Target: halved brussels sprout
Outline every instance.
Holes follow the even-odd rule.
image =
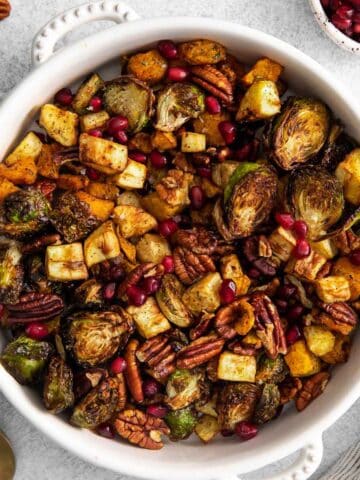
[[[16,303],[19,297],[23,284],[24,271],[21,262],[21,256],[20,247],[18,243],[12,240],[7,241],[0,241],[0,303]]]
[[[194,430],[195,426],[197,422],[197,418],[195,413],[192,407],[188,407],[178,410],[174,411],[170,411],[164,418],[171,431],[170,438],[175,441],[185,439],[191,435]]]
[[[4,202],[4,212],[8,221],[14,223],[26,223],[32,220],[46,220],[51,208],[50,204],[44,195],[39,190],[33,189],[19,190],[7,196]]]
[[[130,76],[122,76],[115,80],[107,83],[105,89],[103,97],[105,110],[112,116],[119,115],[125,116],[129,122],[129,129],[134,133],[140,131],[148,122],[152,114],[152,108],[154,97],[152,91],[146,84],[139,80]]]
[[[267,422],[273,419],[276,415],[278,411],[280,404],[280,392],[278,386],[274,384],[268,383],[264,385],[261,397],[256,407],[254,415],[253,420],[256,424],[262,424]]]
[[[49,363],[45,378],[43,394],[43,398],[45,406],[47,409],[56,414],[61,412],[67,408],[73,405],[74,401],[73,386],[73,374],[70,368],[60,356],[54,356]]]
[[[203,389],[202,385],[204,382],[204,375],[201,371],[181,369],[179,369],[172,373],[167,382],[166,389],[167,396],[166,401],[167,405],[171,407],[174,410],[183,409],[200,398]]]
[[[186,83],[175,83],[165,87],[158,95],[157,108],[157,123],[154,127],[162,131],[169,132],[175,131],[191,118],[197,118],[205,110],[204,95],[196,86]]]
[[[261,384],[269,382],[276,384],[280,383],[284,380],[287,375],[289,371],[287,366],[282,356],[278,355],[275,359],[271,359],[266,355],[262,355],[258,361],[256,377],[256,383]]]
[[[0,360],[5,369],[21,384],[33,384],[40,380],[41,376],[50,356],[53,352],[53,346],[47,342],[34,340],[26,336],[22,335],[9,343],[5,348],[0,358]]]
[[[85,311],[76,313],[68,318],[64,331],[65,346],[72,354],[77,363],[84,366],[96,366],[103,363],[108,360],[116,353],[132,327],[129,315],[124,311],[120,313],[107,311],[93,313]]]
[[[302,97],[290,97],[283,107],[281,112],[271,123],[268,130],[265,135],[265,140],[268,150],[269,156],[276,165],[285,170],[291,170],[306,163],[318,153],[324,145],[329,134],[331,117],[329,109],[320,101],[312,98]]]
[[[327,140],[323,148],[319,153],[319,164],[323,167],[327,169],[334,170],[337,166],[352,149],[355,148],[355,143],[347,134],[343,132],[343,128],[341,124],[336,121],[331,127]]]
[[[156,299],[160,309],[169,321],[180,327],[187,327],[191,324],[192,316],[190,312],[182,301],[181,296],[183,292],[183,288],[181,284],[174,275],[168,274],[163,277],[161,285],[159,289],[156,293]]]
[[[336,177],[320,167],[308,167],[297,170],[291,174],[287,184],[286,191],[287,201],[289,209],[293,214],[296,219],[301,219],[307,223],[309,231],[309,238],[312,240],[318,240],[333,225],[339,220],[343,212],[344,206],[344,200],[342,186]]]

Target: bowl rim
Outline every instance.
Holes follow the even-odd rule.
[[[347,36],[332,24],[327,15],[321,3],[321,0],[309,0],[309,4],[317,22],[321,28],[325,33],[335,44],[341,48],[350,52],[356,55],[360,55],[360,43]]]

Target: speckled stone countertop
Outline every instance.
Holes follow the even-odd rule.
[[[210,17],[229,20],[253,27],[274,35],[290,43],[314,58],[343,82],[344,86],[354,93],[355,97],[360,101],[360,58],[339,49],[322,33],[315,21],[306,0],[150,0],[129,0],[129,4],[144,17],[171,15],[188,15]],[[6,432],[14,447],[17,460],[16,480],[116,480],[120,479],[131,480],[108,471],[93,467],[68,453],[33,428],[0,394],[0,429]],[[11,0],[13,10],[10,18],[0,24],[0,99],[28,73],[30,68],[30,50],[32,38],[39,28],[53,16],[68,8],[84,3],[85,0]],[[347,448],[360,438],[360,403],[358,402],[335,424],[324,434],[325,452],[322,464],[317,473],[313,475],[312,480],[318,480],[331,464],[335,462]],[[266,478],[271,473],[277,472],[289,461],[284,461],[244,478],[255,480]],[[70,40],[79,37],[79,32],[71,35]]]

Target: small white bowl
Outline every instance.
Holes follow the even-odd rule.
[[[310,7],[318,23],[322,29],[327,35],[330,38],[340,47],[357,55],[360,55],[360,43],[352,39],[344,34],[337,28],[332,24],[327,15],[322,5],[320,0],[309,0]]]

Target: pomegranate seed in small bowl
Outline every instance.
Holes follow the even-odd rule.
[[[34,340],[41,340],[45,338],[49,335],[48,327],[44,324],[39,322],[33,322],[26,326],[26,335]]]
[[[286,230],[288,230],[292,229],[295,221],[294,220],[294,219],[290,213],[282,213],[279,212],[275,213],[275,218],[276,222]]]
[[[174,260],[172,256],[170,255],[168,255],[164,257],[162,261],[162,265],[164,266],[165,272],[166,273],[170,273],[174,272]]]
[[[178,51],[176,46],[174,42],[170,40],[162,40],[158,42],[157,48],[160,54],[165,58],[169,60],[175,59],[178,55]]]
[[[112,362],[110,366],[110,371],[115,375],[122,373],[125,371],[127,364],[126,365],[126,360],[122,357],[116,357]]]
[[[54,97],[55,102],[63,106],[70,106],[73,100],[73,95],[70,89],[68,88],[63,88],[56,93]]]

